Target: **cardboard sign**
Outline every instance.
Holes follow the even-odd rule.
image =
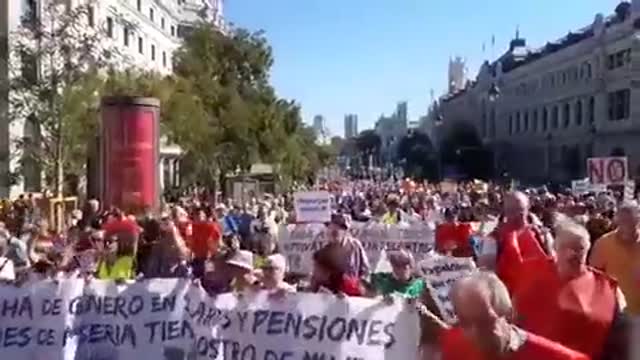
[[[595,158],[591,158],[587,159],[587,170],[590,183],[596,185],[624,185],[628,179],[628,162],[626,157],[599,157]]]
[[[310,191],[308,192],[298,192],[294,194],[294,206],[296,214],[296,221],[303,223],[322,223],[329,222],[331,218],[331,196],[329,192],[325,191]]]
[[[470,258],[457,258],[446,256],[435,255],[432,257],[421,261],[418,266],[425,276],[425,281],[428,289],[438,309],[443,320],[450,324],[455,323],[456,318],[450,296],[450,291],[455,282],[477,270],[474,261]]]

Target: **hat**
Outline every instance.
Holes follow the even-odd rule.
[[[279,254],[275,254],[268,256],[261,267],[271,269],[286,270],[286,259],[283,255]]]
[[[332,224],[336,225],[345,230],[348,230],[350,226],[350,221],[346,215],[335,213],[337,214],[332,214],[331,217],[330,222],[326,224],[327,226],[331,224]]]
[[[226,262],[226,264],[236,266],[248,270],[253,271],[253,253],[249,251],[243,250],[237,250]]]

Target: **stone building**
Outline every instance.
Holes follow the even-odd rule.
[[[640,177],[640,0],[619,3],[612,15],[606,17],[598,13],[590,26],[570,32],[559,40],[551,41],[538,48],[529,47],[524,39],[517,34],[504,54],[492,62],[484,62],[476,78],[463,89],[446,95],[435,106],[439,114],[429,117],[443,119],[435,134],[437,144],[460,128],[473,128],[484,144],[494,151],[494,175],[506,173],[513,177],[530,182],[550,180],[565,181],[585,176],[586,158],[594,156],[626,155],[629,159],[631,177]],[[495,98],[495,90],[497,86],[500,95]]]

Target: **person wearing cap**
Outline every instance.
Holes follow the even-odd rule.
[[[399,294],[407,298],[419,298],[423,294],[425,287],[425,281],[415,272],[415,262],[412,254],[404,250],[392,251],[387,253],[387,257],[392,268],[392,273],[374,273],[371,277],[371,284],[374,291],[378,294],[385,296],[393,294]]]
[[[297,290],[293,286],[285,282],[284,279],[286,268],[286,258],[280,254],[272,254],[274,255],[267,256],[261,267],[262,273],[262,277],[261,288],[267,290],[275,290],[279,291],[283,290],[289,292],[294,292]]]
[[[235,292],[243,292],[247,290],[252,290],[255,284],[254,269],[253,265],[254,261],[252,252],[245,250],[235,250],[225,262],[226,268],[229,272],[231,279],[231,289]]]
[[[341,259],[345,264],[347,273],[361,279],[367,277],[370,271],[370,267],[368,258],[361,242],[349,234],[350,221],[345,215],[339,214],[335,214],[331,216],[331,222],[327,225],[329,245],[335,244],[343,250],[339,253],[345,258]]]

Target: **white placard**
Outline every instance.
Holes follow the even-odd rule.
[[[443,320],[451,324],[455,322],[456,318],[451,301],[449,292],[456,281],[472,273],[476,268],[474,261],[470,258],[458,258],[446,256],[434,256],[420,262],[418,266],[425,276],[425,280],[427,287],[439,310]]]
[[[626,157],[599,157],[595,158],[591,158],[587,159],[587,171],[590,183],[597,185],[624,185],[628,178],[628,162]]]
[[[294,205],[296,216],[296,221],[300,223],[322,223],[329,222],[331,218],[331,196],[329,192],[325,191],[310,191],[308,192],[298,192],[294,194]]]
[[[65,280],[56,284],[50,281],[36,283],[24,288],[0,287],[0,352],[3,359],[22,360],[139,360],[143,359],[176,360],[222,360],[235,359],[270,360],[319,359],[415,359],[418,341],[418,317],[416,311],[399,300],[389,306],[378,300],[362,298],[341,299],[331,295],[309,294],[288,294],[284,299],[274,299],[264,292],[246,294],[239,298],[233,293],[211,298],[200,288],[192,286],[190,281],[168,279],[118,286],[110,282],[96,281],[86,286],[83,280]]]
[[[371,269],[376,269],[380,260],[382,251],[405,249],[412,253],[417,261],[424,258],[434,246],[434,231],[425,224],[409,224],[388,225],[376,223],[365,224],[361,223],[353,223],[351,231],[353,236],[361,242],[369,260]],[[318,224],[301,224],[281,226],[278,238],[282,253],[287,256],[289,271],[301,273],[310,273],[312,269],[312,254],[323,247],[327,243],[325,227]]]

